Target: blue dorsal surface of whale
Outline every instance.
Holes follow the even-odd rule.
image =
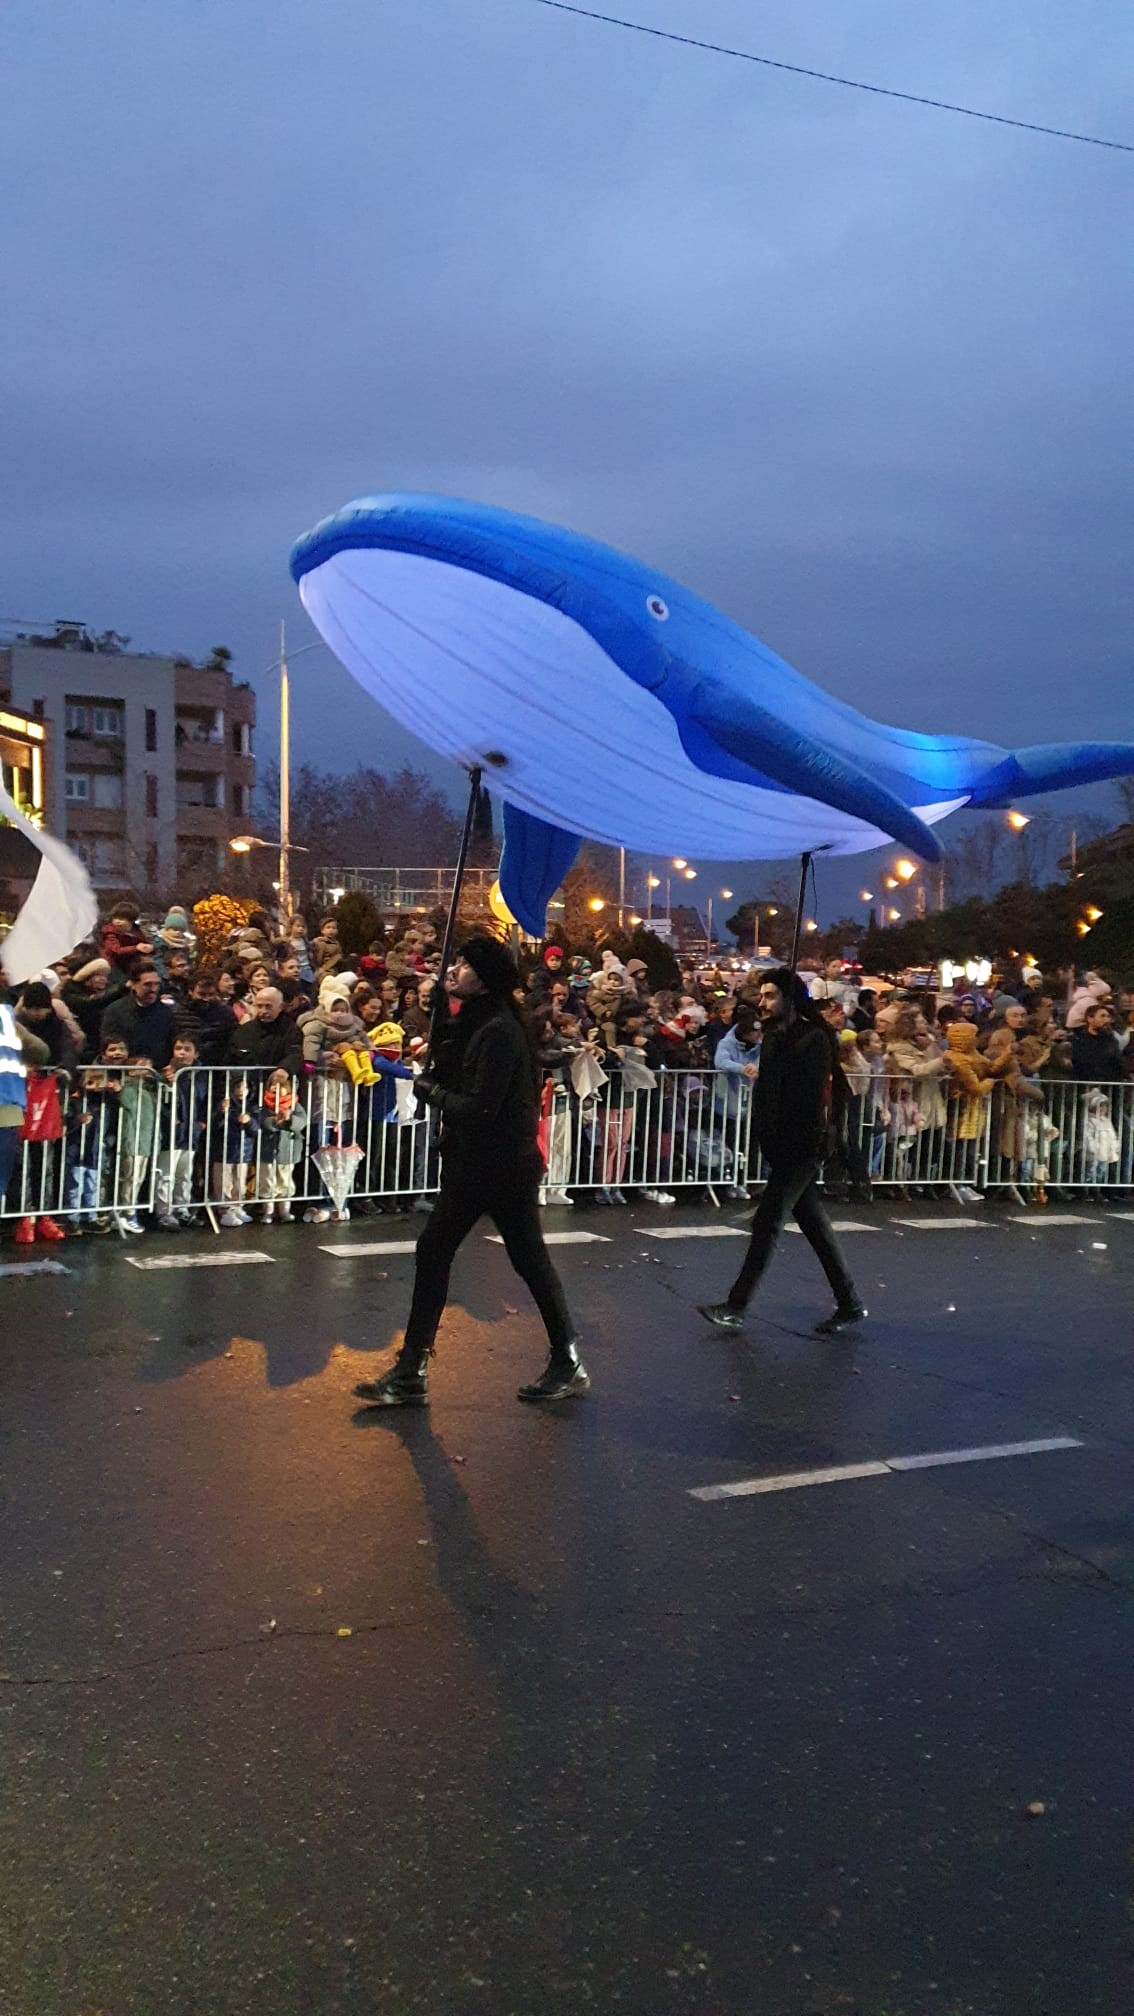
[[[1030,794],[1134,772],[1134,744],[1059,744],[1013,751],[967,737],[916,733],[876,722],[821,690],[715,607],[657,570],[583,535],[496,508],[442,497],[397,493],[360,499],[317,525],[292,550],[291,569],[305,607],[326,642],[366,691],[428,746],[466,767],[479,766],[504,805],[503,895],[525,930],[542,935],[548,903],[585,837],[661,858],[676,851],[708,860],[776,859],[816,850],[853,855],[893,840],[928,862],[943,854],[932,826],[962,805],[1002,806]]]

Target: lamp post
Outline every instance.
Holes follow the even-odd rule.
[[[710,958],[712,957],[713,943],[713,917],[714,899],[711,893],[707,903],[708,941],[707,951]],[[729,889],[721,889],[719,893],[722,899],[729,900],[734,893]]]

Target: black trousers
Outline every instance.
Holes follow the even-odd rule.
[[[792,1215],[817,1256],[840,1307],[857,1301],[856,1291],[817,1188],[818,1162],[812,1161],[770,1169],[767,1182],[753,1220],[749,1245],[741,1270],[727,1298],[730,1308],[745,1309],[766,1268],[787,1218]]]
[[[421,1363],[432,1350],[449,1291],[451,1264],[460,1246],[482,1216],[490,1216],[500,1234],[510,1263],[531,1292],[545,1326],[553,1353],[560,1352],[573,1341],[574,1334],[562,1286],[544,1244],[538,1199],[541,1165],[533,1160],[532,1164],[493,1169],[443,1165],[440,1190],[428,1223],[417,1242],[414,1289],[403,1349],[405,1358]]]

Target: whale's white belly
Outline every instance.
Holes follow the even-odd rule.
[[[583,836],[656,856],[679,850],[708,859],[774,859],[821,847],[848,854],[889,843],[881,830],[812,800],[713,777],[698,770],[684,753],[673,717],[659,700],[631,681],[579,624],[534,598],[463,568],[395,551],[354,549],[335,555],[301,578],[300,596],[322,635],[367,692],[428,746],[464,765],[485,764],[487,784],[519,807]],[[931,823],[966,801],[957,799],[915,809]]]

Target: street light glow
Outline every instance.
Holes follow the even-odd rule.
[[[730,900],[734,893],[731,889],[723,888],[720,892],[720,894],[723,899]]]
[[[1100,920],[1104,914],[1101,909],[1093,905],[1087,905],[1085,913],[1087,918],[1092,925]]]
[[[885,888],[893,890],[899,886],[897,879],[892,876],[885,877]]]
[[[819,927],[815,919],[806,919],[805,930],[809,933],[814,933],[818,931]]]
[[[647,887],[651,889],[658,889],[661,885],[661,878],[655,876],[651,874],[647,878]]]
[[[602,912],[605,907],[605,900],[599,897],[592,897],[588,902],[588,907],[591,912],[597,914]]]
[[[1007,812],[1007,822],[1014,831],[1022,832],[1031,821],[1030,816],[1015,810]]]
[[[892,922],[900,921],[901,913],[897,908],[890,907],[887,912],[888,919]]]
[[[688,865],[687,861],[683,858],[674,858],[672,865],[676,870],[685,870]]]
[[[864,890],[860,891],[860,900],[864,902],[869,902],[873,901],[873,892]]]
[[[687,881],[691,881],[696,878],[697,871],[691,868],[686,868],[684,872],[684,876]]]
[[[238,837],[229,841],[230,850],[236,853],[241,854],[250,852],[252,844],[248,838]]]

